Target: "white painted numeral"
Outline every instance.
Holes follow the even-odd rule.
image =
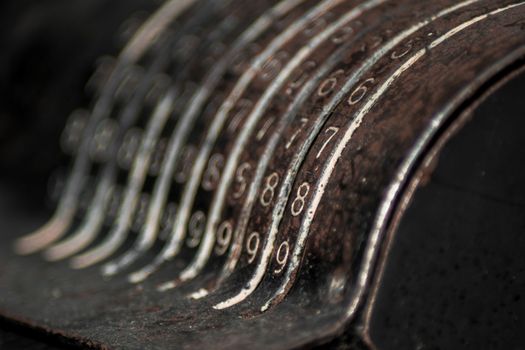
[[[350,105],[354,105],[360,102],[366,95],[369,89],[366,85],[375,82],[375,78],[370,78],[366,80],[355,89],[352,93],[348,99],[348,104]]]
[[[273,200],[275,194],[275,190],[278,185],[279,181],[279,177],[278,173],[275,172],[268,176],[265,183],[265,186],[261,195],[260,200],[261,204],[265,207],[269,206]]]
[[[308,119],[306,118],[302,118],[300,122],[301,122],[301,124],[300,126],[291,137],[285,146],[286,149],[289,149],[297,137],[303,129],[308,121]]]
[[[306,182],[305,182],[298,188],[295,200],[292,203],[291,210],[292,216],[296,216],[300,215],[304,208],[305,205],[306,195],[307,197],[310,191],[310,185]]]
[[[257,141],[259,141],[264,137],[268,130],[270,128],[274,121],[274,118],[273,118],[266,120],[266,121],[262,127],[259,131],[256,136]]]
[[[222,168],[224,164],[224,157],[220,154],[214,154],[210,159],[208,163],[208,167],[203,177],[202,186],[205,190],[209,191],[214,190],[217,184],[220,179],[220,173]]]
[[[338,127],[328,127],[330,128],[326,129],[325,134],[329,134],[329,136],[319,151],[316,156],[316,159],[318,159],[322,154],[327,145],[330,143],[334,136],[338,133],[339,129]]]
[[[257,255],[259,249],[260,241],[260,234],[257,232],[253,232],[248,238],[246,242],[246,250],[248,254],[248,264],[252,264],[255,259]]]
[[[161,229],[160,238],[164,240],[168,237],[167,236],[172,229],[175,221],[175,216],[177,212],[177,206],[174,202],[170,202],[166,207],[163,213],[160,224]]]
[[[179,170],[175,174],[175,181],[180,184],[185,183],[189,174],[193,160],[197,151],[194,146],[188,146],[181,155],[180,159]]]
[[[316,68],[317,64],[315,61],[307,61],[304,65],[304,66],[297,78],[290,82],[286,90],[286,94],[290,96],[301,86],[307,81],[310,76],[310,72],[315,68]]]
[[[164,138],[159,140],[156,146],[156,150],[153,155],[152,158],[150,168],[150,175],[153,176],[157,176],[160,174],[165,154],[167,149],[168,141],[168,140]]]
[[[405,47],[405,49],[403,51],[399,52],[396,51],[392,52],[391,57],[393,59],[399,59],[407,55],[412,49],[413,45],[412,40],[404,45]]]
[[[289,257],[289,252],[290,250],[289,243],[286,241],[279,246],[276,256],[276,261],[279,266],[278,268],[274,270],[274,273],[277,274],[281,273],[286,265]]]
[[[347,41],[353,35],[354,31],[354,29],[350,26],[345,26],[339,30],[337,34],[333,36],[331,40],[334,44],[338,45],[343,43]]]
[[[274,56],[267,62],[265,63],[261,69],[261,78],[265,81],[269,81],[274,79],[278,74],[281,70],[289,56],[287,52],[281,51]]]
[[[304,31],[304,34],[309,37],[310,37],[318,33],[322,30],[324,29],[334,16],[334,12],[326,12],[326,14],[321,17],[319,17],[312,21]]]
[[[197,247],[200,243],[202,236],[204,232],[206,222],[206,218],[205,214],[201,211],[197,211],[191,216],[189,224],[189,236],[187,242],[188,247],[193,248]]]
[[[232,224],[228,221],[224,221],[219,227],[217,231],[217,235],[216,239],[217,245],[215,249],[215,253],[219,256],[221,256],[225,254],[231,242],[232,237],[233,233],[233,229]]]
[[[337,75],[338,76],[344,74],[345,71],[341,69],[337,70],[337,71],[330,75],[330,77],[322,81],[318,88],[317,93],[319,97],[324,97],[329,95],[333,92],[337,85],[338,81]]]
[[[235,131],[239,125],[243,117],[247,115],[248,111],[252,108],[253,104],[252,100],[247,99],[243,99],[238,102],[239,108],[237,112],[232,119],[228,126],[228,132],[231,132],[230,133]]]
[[[241,164],[237,170],[236,175],[236,181],[238,184],[237,189],[233,192],[232,196],[235,200],[241,198],[245,191],[246,190],[248,181],[247,180],[246,173],[251,170],[251,166],[250,163],[246,162],[242,164]]]

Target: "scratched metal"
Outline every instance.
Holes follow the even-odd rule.
[[[15,244],[21,255],[43,250],[48,261],[74,257],[68,262],[48,263],[38,256],[20,257],[11,252],[12,240],[36,229],[38,219],[24,220],[22,212],[2,201],[6,215],[0,216],[13,230],[7,233],[0,260],[0,315],[93,347],[126,348],[264,348],[281,349],[319,346],[382,349],[373,342],[373,312],[388,251],[384,245],[386,231],[395,236],[391,223],[400,202],[415,190],[406,185],[418,176],[419,163],[428,153],[433,140],[459,126],[451,122],[487,93],[487,83],[495,86],[522,65],[525,53],[525,1],[445,0],[426,2],[410,0],[279,0],[213,2],[211,1],[166,1],[129,39],[121,54],[103,61],[88,86],[95,91],[91,110],[83,105],[70,118],[60,142],[73,159],[73,172],[55,186],[64,190],[60,198],[54,190],[58,210],[50,223]]]

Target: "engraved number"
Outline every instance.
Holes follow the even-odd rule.
[[[314,61],[307,61],[304,65],[304,67],[296,79],[295,79],[290,83],[285,91],[287,95],[291,96],[295,91],[297,89],[301,86],[307,81],[310,76],[311,72],[317,65],[318,64]]]
[[[222,167],[224,163],[224,157],[220,154],[215,154],[210,158],[206,172],[205,172],[202,185],[205,190],[210,191],[214,189],[218,182],[220,178],[220,172]]]
[[[274,56],[267,62],[263,66],[261,70],[261,78],[265,81],[269,81],[275,78],[282,68],[286,59],[289,57],[288,53],[281,51]]]
[[[177,212],[177,206],[175,203],[171,202],[166,207],[162,216],[161,223],[161,232],[159,237],[163,240],[167,239],[169,233],[172,229],[175,221],[175,216]]]
[[[289,248],[289,243],[286,241],[279,246],[276,256],[276,261],[279,266],[278,268],[274,270],[274,273],[277,274],[281,273],[284,269],[288,260],[290,247]]]
[[[279,175],[275,172],[269,176],[267,177],[264,189],[261,196],[260,201],[263,206],[266,207],[270,205],[273,199],[275,194],[275,190],[279,182]]]
[[[319,97],[324,97],[332,93],[334,90],[336,86],[338,81],[337,76],[343,74],[344,74],[344,70],[340,69],[335,72],[328,78],[324,80],[323,81],[319,86],[317,93]]]
[[[273,118],[266,120],[264,124],[257,134],[256,138],[258,142],[259,141],[262,140],[262,139],[265,135],[274,122],[274,118]]]
[[[322,154],[327,145],[328,145],[339,130],[339,128],[335,127],[329,127],[325,132],[325,134],[329,134],[329,136],[321,148],[316,156],[316,159],[318,159]]]
[[[232,224],[228,221],[224,221],[219,227],[217,231],[217,235],[216,242],[217,240],[217,245],[215,249],[215,253],[220,256],[225,254],[230,244],[232,238],[233,232]]]
[[[297,216],[300,215],[303,210],[305,205],[305,201],[306,197],[309,193],[310,189],[310,185],[306,182],[305,182],[297,189],[297,194],[295,199],[292,203],[291,210],[293,216]]]
[[[251,170],[251,166],[250,163],[246,162],[242,164],[241,164],[237,170],[236,175],[236,182],[239,184],[236,190],[236,191],[233,192],[232,196],[235,200],[241,198],[245,191],[247,186],[247,182],[246,173],[247,172]]]
[[[179,170],[175,173],[175,181],[181,184],[186,182],[187,178],[189,174],[191,164],[196,152],[196,148],[193,146],[188,146],[181,155],[180,160]]]
[[[260,243],[260,234],[257,232],[253,232],[249,237],[246,243],[246,249],[248,253],[248,263],[251,264],[255,259],[257,255]]]
[[[299,134],[301,132],[308,121],[308,119],[306,118],[302,118],[301,121],[301,125],[291,137],[289,141],[287,143],[285,147],[287,149],[289,149]]]
[[[343,43],[349,39],[353,34],[354,33],[354,29],[350,26],[346,26],[342,28],[341,28],[337,34],[333,36],[331,40],[334,44],[338,45]]]
[[[168,143],[167,139],[164,138],[159,140],[156,146],[156,151],[153,155],[150,167],[150,175],[153,176],[157,176],[160,174],[164,157],[166,152]]]
[[[348,104],[350,105],[354,105],[360,102],[366,95],[369,89],[365,84],[372,83],[376,80],[373,78],[369,78],[357,87],[352,93],[348,99]]]
[[[396,51],[392,52],[391,57],[393,59],[398,59],[403,57],[407,55],[411,50],[413,46],[412,42],[410,41],[403,46],[405,46],[405,50],[398,52]]]
[[[232,132],[236,130],[240,123],[243,117],[248,113],[249,109],[253,106],[253,102],[251,100],[247,99],[243,99],[238,102],[239,107],[237,112],[234,116],[229,124],[228,128],[228,132]]]
[[[204,232],[206,218],[205,214],[201,211],[196,211],[192,216],[189,223],[189,236],[187,242],[188,247],[193,248],[197,247],[200,244],[201,238]]]

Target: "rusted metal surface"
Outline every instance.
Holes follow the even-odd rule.
[[[419,175],[417,169],[439,135],[450,133],[458,114],[474,106],[484,93],[521,66],[525,55],[525,1],[372,1],[314,0],[251,1],[169,1],[133,36],[124,50],[92,79],[93,104],[80,124],[69,123],[72,134],[65,134],[73,164],[54,217],[46,228],[16,241],[17,253],[42,252],[48,263],[39,255],[21,257],[12,252],[12,241],[38,228],[37,221],[21,214],[16,204],[1,203],[8,231],[2,238],[0,265],[0,315],[96,348],[269,348],[282,349],[322,345],[360,349],[375,348],[374,329],[376,297],[381,295],[382,274],[389,256],[386,247],[397,231],[389,225],[412,189],[408,184]],[[153,33],[159,34],[150,42],[143,41]]]
[[[420,162],[419,169],[408,185],[390,225],[384,248],[388,253],[383,254],[380,266],[380,275],[371,291],[370,301],[363,313],[363,332],[367,341],[382,349],[386,342],[400,348],[415,347],[417,343],[431,343],[446,349],[461,343],[470,348],[511,348],[523,342],[517,330],[522,328],[523,320],[520,296],[523,291],[522,270],[515,259],[522,246],[519,227],[523,227],[521,211],[523,206],[521,185],[523,176],[522,167],[516,165],[525,153],[517,146],[521,143],[519,114],[523,103],[519,97],[524,85],[523,68],[514,67],[485,86],[486,92],[461,113],[442,134],[433,141],[431,148]],[[412,267],[410,277],[390,270],[407,265],[399,255],[406,248],[406,242],[421,249],[402,253]],[[411,317],[400,328],[392,327],[395,317],[403,314]],[[435,288],[424,291],[420,289],[414,298],[414,289],[433,284]],[[414,304],[426,304],[428,308],[414,311]],[[472,308],[481,303],[487,307]],[[491,333],[490,338],[483,336],[484,332]],[[446,337],[439,337],[439,333],[450,334]],[[398,276],[394,284],[390,276]],[[410,280],[419,282],[416,288]],[[456,215],[462,215],[462,220],[457,219]],[[510,339],[509,333],[517,334]]]

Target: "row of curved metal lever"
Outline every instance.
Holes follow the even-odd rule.
[[[70,118],[62,139],[64,150],[74,154],[73,167],[65,182],[55,215],[43,228],[15,242],[17,253],[28,254],[42,251],[50,262],[70,258],[72,268],[81,269],[103,262],[102,275],[112,276],[127,270],[143,258],[164,236],[163,249],[149,264],[128,275],[129,282],[139,283],[182,254],[185,245],[196,252],[174,279],[158,286],[159,291],[170,290],[197,278],[213,264],[215,278],[187,296],[200,300],[223,286],[241,266],[253,265],[249,277],[223,300],[215,304],[215,309],[225,309],[245,301],[256,290],[267,273],[282,276],[277,288],[259,310],[265,311],[282,301],[295,282],[313,220],[341,154],[368,112],[397,79],[423,56],[466,28],[489,17],[522,5],[518,3],[495,7],[440,34],[427,29],[436,21],[479,2],[471,0],[454,3],[398,32],[391,32],[379,39],[359,31],[368,13],[386,4],[389,0],[368,0],[358,4],[341,0],[283,0],[272,4],[260,17],[257,7],[242,1],[200,2],[193,0],[173,0],[167,2],[143,25],[116,59],[103,60],[91,84],[99,86],[92,111],[77,111]],[[346,72],[337,66],[356,46],[357,39],[368,40],[366,50],[371,51]],[[369,75],[371,69],[384,59],[401,61],[394,71],[384,82]],[[346,125],[333,125],[328,122],[342,102],[357,109]],[[302,167],[309,156],[322,161],[313,181],[299,181]],[[324,102],[314,121],[302,117],[313,94]],[[294,241],[280,239],[286,217],[299,220]],[[87,209],[83,215],[80,204],[92,176],[96,177]],[[430,42],[419,47],[410,38],[422,32]],[[275,111],[283,90],[289,101],[276,117]],[[109,231],[104,228],[115,202],[117,209]],[[233,220],[223,220],[232,200],[235,204]],[[115,257],[129,238],[134,241],[130,249]],[[253,218],[264,213],[268,219],[255,230],[260,221]],[[237,8],[236,12],[224,15],[231,8]],[[118,185],[124,177],[126,186]],[[207,34],[200,36],[197,27]],[[171,202],[174,193],[178,200]]]

